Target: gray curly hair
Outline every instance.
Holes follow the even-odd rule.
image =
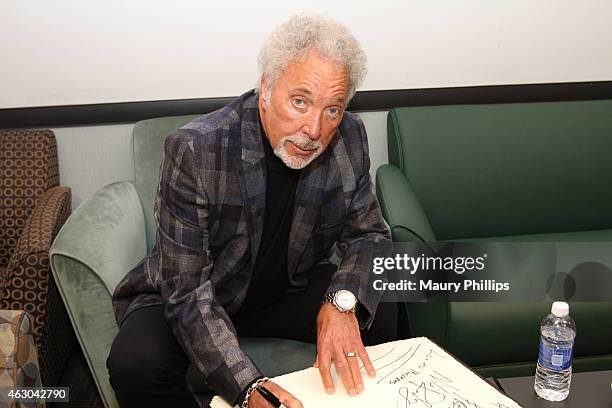
[[[258,64],[261,78],[266,77],[269,91],[284,69],[294,61],[305,57],[309,49],[314,49],[322,56],[330,58],[346,68],[349,79],[349,88],[348,99],[352,98],[356,90],[361,84],[367,72],[366,64],[367,60],[366,56],[358,42],[344,25],[322,16],[316,16],[297,15],[280,25],[268,38],[259,53]]]

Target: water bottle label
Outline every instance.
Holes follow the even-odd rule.
[[[541,337],[539,348],[539,364],[549,369],[558,371],[567,369],[571,366],[573,345],[554,345],[547,342]]]

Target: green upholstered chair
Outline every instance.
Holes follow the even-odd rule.
[[[115,287],[124,275],[152,250],[155,240],[155,223],[153,215],[153,203],[163,151],[164,138],[197,116],[178,116],[141,121],[135,125],[132,136],[133,144],[134,180],[114,183],[103,188],[76,209],[59,233],[50,251],[52,270],[65,303],[85,356],[104,403],[108,407],[118,407],[113,390],[109,383],[106,362],[112,342],[118,331],[112,308],[111,295]],[[241,345],[266,375],[275,376],[310,366],[315,359],[316,346],[289,340],[244,338],[240,339]],[[201,403],[208,395],[197,393],[202,384],[191,369],[188,378]]]
[[[392,109],[388,116],[388,142],[389,164],[381,166],[377,172],[377,193],[385,217],[397,242],[430,242],[471,240],[572,242],[612,241],[612,100],[587,101],[410,107]],[[534,374],[538,350],[539,322],[549,311],[550,303],[479,303],[442,302],[438,303],[406,303],[404,309],[413,336],[429,336],[484,375],[504,377]],[[572,303],[571,314],[577,323],[574,371],[612,369],[612,303]]]

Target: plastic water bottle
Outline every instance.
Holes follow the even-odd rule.
[[[575,323],[569,315],[569,305],[565,302],[554,302],[551,309],[551,313],[542,320],[540,330],[541,334],[539,348],[539,356],[536,368],[534,390],[540,397],[550,401],[562,401],[568,396],[571,382],[572,364],[572,354],[576,331]]]

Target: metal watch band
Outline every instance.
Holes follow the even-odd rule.
[[[335,292],[329,292],[325,294],[324,298],[323,303],[331,303],[335,306],[337,310],[343,313],[356,313],[357,304],[351,309],[344,309],[338,306],[338,305],[335,301],[335,296],[338,291],[333,291]]]
[[[330,293],[326,293],[324,297],[323,303],[334,303],[334,297],[336,293],[337,292],[328,292]]]

